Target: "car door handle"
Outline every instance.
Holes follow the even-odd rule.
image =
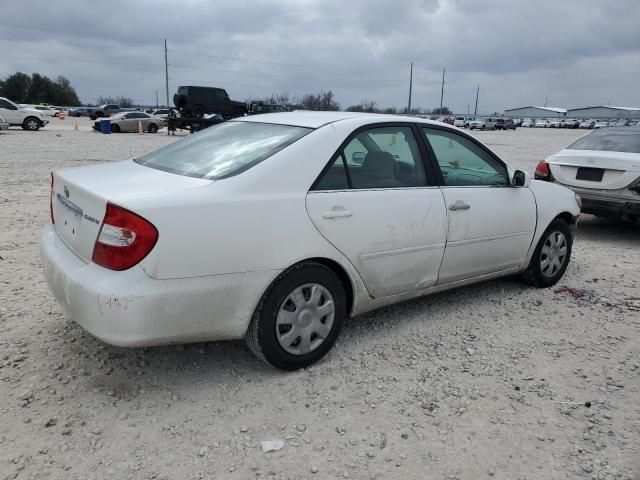
[[[463,201],[459,200],[458,200],[454,203],[449,205],[449,210],[454,211],[463,210],[467,210],[471,208],[471,206]]]
[[[326,219],[342,218],[351,217],[353,213],[341,207],[334,207],[333,209],[326,211],[322,213],[322,217]]]

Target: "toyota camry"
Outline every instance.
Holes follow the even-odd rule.
[[[304,367],[322,358],[333,345],[346,318],[389,304],[493,278],[517,274],[534,287],[550,287],[562,277],[569,263],[580,199],[569,189],[549,182],[531,181],[527,172],[512,169],[485,145],[456,127],[415,118],[343,112],[300,112],[236,118],[149,153],[126,161],[57,170],[51,174],[51,224],[40,235],[45,277],[51,290],[73,320],[95,336],[110,344],[131,347],[244,338],[256,356],[276,367],[291,370]]]

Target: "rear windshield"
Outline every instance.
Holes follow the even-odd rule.
[[[631,153],[640,153],[640,129],[634,128],[626,131],[618,130],[600,130],[587,135],[579,139],[575,142],[567,147],[568,149],[579,150],[607,151]]]
[[[214,126],[140,157],[134,159],[139,164],[182,175],[211,179],[220,179],[236,175],[250,168],[309,133],[313,129],[301,127],[252,122],[233,121]]]

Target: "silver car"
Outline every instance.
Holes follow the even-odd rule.
[[[133,133],[138,132],[141,126],[143,131],[150,133],[155,133],[161,128],[163,128],[165,123],[163,119],[141,112],[122,112],[111,117],[108,121],[110,121],[112,133]],[[101,122],[106,120],[97,120],[94,124],[94,130],[101,131]]]

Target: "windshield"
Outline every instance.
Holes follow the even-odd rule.
[[[233,121],[214,126],[193,135],[135,159],[136,163],[182,175],[212,179],[221,179],[241,173],[286,147],[309,133],[313,129],[301,127],[252,122]]]
[[[640,130],[634,127],[627,129],[610,129],[594,132],[579,139],[575,142],[567,147],[567,149],[578,150],[607,151],[630,153],[640,153]]]

